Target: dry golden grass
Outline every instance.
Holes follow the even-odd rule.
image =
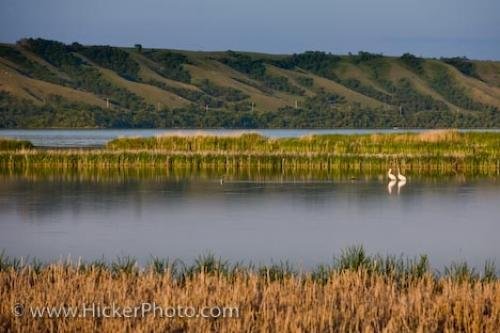
[[[290,99],[287,101],[273,95],[268,95],[251,85],[243,82],[250,82],[258,86],[259,83],[234,70],[229,67],[214,61],[205,61],[192,65],[188,64],[183,66],[191,73],[194,82],[207,79],[216,84],[225,87],[237,89],[250,96],[250,100],[254,102],[256,110],[275,110],[288,105],[293,105],[294,100]]]
[[[453,78],[461,87],[465,88],[465,91],[475,100],[479,102],[497,107],[500,107],[500,88],[495,86],[484,82],[463,74],[455,68],[451,66],[447,67]]]
[[[140,66],[139,78],[144,81],[133,82],[124,79],[110,69],[100,68],[86,58],[86,62],[91,64],[102,73],[107,80],[144,98],[147,103],[154,105],[160,104],[172,108],[186,106],[191,103],[181,96],[161,89],[148,82],[153,79],[172,87],[197,90],[196,83],[205,79],[223,87],[228,87],[240,90],[249,96],[249,100],[255,103],[255,111],[277,110],[285,106],[294,106],[297,99],[300,103],[304,96],[294,95],[276,90],[258,89],[262,83],[248,75],[237,71],[216,60],[228,55],[224,52],[206,52],[174,51],[188,56],[190,62],[183,67],[192,75],[191,85],[165,78],[155,72],[153,68],[161,66],[135,51],[128,50],[131,56]],[[389,57],[374,62],[379,64],[375,79],[371,66],[365,63],[355,64],[346,56],[331,70],[339,79],[358,79],[362,84],[378,91],[389,93],[380,80],[387,80],[395,84],[402,78],[407,79],[418,92],[430,96],[447,104],[451,111],[463,109],[453,104],[432,87],[429,80],[438,69],[446,68],[459,86],[465,89],[466,93],[479,102],[498,107],[500,106],[500,63],[492,61],[476,61],[475,65],[480,79],[464,75],[455,68],[437,60],[427,59],[424,65],[425,73],[421,74],[414,73],[401,64],[400,59]],[[60,95],[71,101],[87,101],[91,104],[103,106],[101,98],[90,92],[85,93],[60,86],[47,84],[42,81],[34,80],[14,70],[16,76],[0,78],[1,89],[16,96],[34,100],[36,102],[50,95]],[[293,83],[298,72],[302,72],[314,79],[314,86],[306,89],[306,97],[316,93],[319,88],[328,92],[343,96],[349,105],[359,104],[368,108],[390,109],[394,107],[380,101],[333,80],[317,76],[299,69],[283,69],[267,63],[268,74],[286,77]],[[70,77],[59,69],[27,50],[20,47],[15,47],[30,60],[43,65],[59,77],[71,81]],[[280,59],[280,55],[254,54],[252,55],[269,59]],[[0,62],[15,69],[16,65],[1,57]]]
[[[139,72],[139,76],[145,83],[151,80],[155,80],[161,82],[170,87],[186,89],[197,91],[201,90],[196,86],[179,81],[172,80],[164,77],[160,75],[151,68],[155,68],[155,66],[159,66],[151,60],[144,56],[135,52],[131,52],[129,53],[135,61],[139,64],[140,68]]]
[[[185,131],[180,129],[175,131],[170,131],[156,135],[157,140],[161,141],[162,138],[177,137],[181,138],[184,137],[190,137],[202,140],[205,138],[230,137],[233,138],[238,138],[245,134],[258,134],[258,131],[246,130],[233,130],[229,132],[225,133],[216,132],[204,130],[201,129],[196,131],[190,130]]]
[[[389,136],[385,134],[374,134],[370,135],[370,143],[374,143],[379,144],[392,142],[400,144],[409,143],[441,143],[439,142],[456,143],[461,140],[465,142],[465,141],[459,132],[455,129],[438,129],[436,130],[429,130],[414,134],[412,133],[403,133]]]
[[[493,61],[475,61],[474,63],[478,74],[484,82],[486,82],[493,86],[500,87],[500,63]]]
[[[25,268],[20,270],[8,269],[0,272],[0,331],[5,332],[228,332],[500,332],[500,282],[496,280],[488,282],[459,282],[446,278],[436,278],[429,274],[417,279],[410,280],[403,284],[386,276],[370,274],[363,270],[334,273],[324,283],[316,281],[309,274],[274,280],[268,279],[265,274],[243,272],[228,276],[211,273],[195,273],[180,281],[167,273],[156,273],[152,269],[140,272],[116,273],[106,269],[94,268],[83,270],[61,264],[55,264],[42,269]],[[114,303],[120,306],[136,306],[144,302],[153,302],[161,306],[223,306],[239,308],[239,318],[204,319],[200,318],[155,318],[150,315],[140,319],[120,318],[99,318],[34,319],[26,312],[27,306],[78,306],[84,304],[97,303],[103,306]],[[17,302],[25,305],[25,315],[15,318],[11,310]]]
[[[422,141],[423,142],[445,142],[443,141],[451,142],[455,142],[459,140],[460,139],[460,135],[458,131],[456,130],[429,130],[418,134],[418,140]]]
[[[7,92],[15,96],[27,99],[41,105],[46,97],[50,95],[60,96],[69,100],[81,102],[102,107],[106,107],[106,102],[95,95],[91,93],[82,91],[27,77],[15,71],[4,65],[5,64],[0,60],[0,90]]]
[[[332,92],[341,96],[345,97],[347,100],[359,103],[362,105],[369,107],[383,107],[387,105],[372,98],[350,89],[334,81],[326,79],[322,77],[315,75],[308,75],[313,78],[316,85],[321,88],[328,92]]]
[[[161,89],[160,88],[143,83],[135,82],[124,79],[114,72],[108,69],[96,66],[105,79],[122,88],[124,88],[137,95],[142,97],[149,102],[155,105],[158,103],[165,106],[176,107],[188,106],[189,102],[183,98],[172,93]]]
[[[415,89],[417,91],[423,95],[427,96],[431,96],[435,99],[447,104],[450,109],[461,109],[449,102],[433,89],[426,80],[410,70],[403,65],[397,62],[389,62],[389,71],[387,77],[390,81],[394,82],[398,82],[402,79],[406,79],[410,81]]]

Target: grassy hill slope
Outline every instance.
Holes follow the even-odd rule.
[[[100,46],[66,45],[60,42],[38,39],[24,39],[14,45],[0,44],[0,127],[307,127],[500,127],[500,62],[488,61],[473,61],[463,58],[424,59],[408,54],[398,57],[390,57],[364,52],[347,56],[338,56],[321,52],[309,52],[291,55],[273,55],[229,51],[225,52],[204,52]]]

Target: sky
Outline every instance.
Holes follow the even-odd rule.
[[[361,50],[399,56],[406,52],[425,57],[464,56],[475,59],[489,59],[500,60],[500,0],[270,0],[45,0],[0,0],[0,42],[12,42],[25,37],[39,37],[58,40],[69,43],[75,41],[85,44],[97,44],[127,46],[140,43],[145,47],[198,50],[234,50],[276,53],[293,53],[308,50],[320,50],[339,54],[356,53]]]

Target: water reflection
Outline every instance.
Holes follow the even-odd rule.
[[[402,189],[406,184],[406,179],[404,180],[402,180],[398,182],[398,186],[397,190],[398,190],[397,194],[400,195],[401,191],[401,187]]]
[[[410,185],[397,181],[397,196],[391,194],[396,184],[386,183],[385,175],[358,176],[332,176],[317,180],[309,175],[286,177],[280,174],[201,174],[152,172],[121,170],[125,172],[77,174],[22,172],[12,172],[0,175],[0,248],[15,256],[35,255],[45,259],[52,259],[69,254],[86,258],[113,257],[119,254],[129,254],[146,261],[151,255],[189,259],[209,250],[234,261],[244,260],[258,262],[287,259],[305,266],[327,261],[342,248],[354,244],[363,244],[372,252],[413,255],[428,253],[433,263],[439,267],[453,260],[465,259],[480,266],[486,259],[494,259],[500,250],[496,235],[500,234],[499,214],[500,183],[498,179],[448,178],[411,179]]]
[[[392,194],[392,190],[395,185],[396,185],[397,181],[395,180],[391,180],[388,184],[387,190],[388,190],[389,195],[391,195]]]

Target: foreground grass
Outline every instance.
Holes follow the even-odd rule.
[[[62,262],[44,265],[37,261],[27,264],[3,256],[0,261],[0,330],[18,332],[80,331],[130,332],[255,332],[344,332],[348,331],[385,332],[497,332],[500,328],[500,284],[493,265],[486,265],[484,273],[478,274],[464,263],[453,264],[441,274],[431,272],[426,256],[413,260],[394,257],[369,256],[361,247],[352,247],[342,252],[332,265],[320,266],[309,272],[301,272],[287,263],[260,267],[232,265],[211,255],[201,256],[190,267],[178,262],[155,258],[144,268],[139,268],[133,258],[120,258],[113,263],[101,261],[86,264]],[[125,318],[97,318],[33,319],[28,316],[14,317],[11,309],[16,303],[28,306],[76,306],[94,303],[103,305],[115,303],[121,306],[136,306],[144,302],[154,302],[163,306],[225,306],[238,308],[238,318],[155,318],[150,315],[139,319]]]
[[[465,174],[498,175],[500,171],[500,133],[462,133],[455,131],[432,131],[416,134],[336,135],[323,135],[295,138],[270,139],[256,134],[245,134],[225,137],[204,135],[190,136],[163,136],[147,138],[122,138],[111,141],[105,148],[91,150],[19,149],[0,151],[0,167],[6,168],[34,166],[55,166],[74,169],[97,168],[151,166],[173,169],[178,168],[197,170],[227,170],[262,169],[285,172],[292,170],[310,171],[314,170],[372,174],[381,172],[385,173],[388,168],[401,168],[404,173],[421,175],[440,174]]]

